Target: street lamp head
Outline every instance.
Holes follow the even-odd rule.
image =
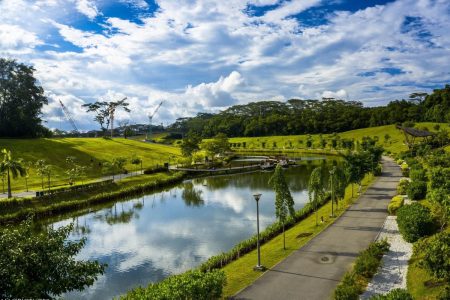
[[[258,202],[262,194],[258,193],[256,194],[253,195],[253,196],[257,202]]]

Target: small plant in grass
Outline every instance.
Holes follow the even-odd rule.
[[[397,221],[399,228],[399,230],[403,237],[407,242],[415,242],[420,238],[429,235],[433,233],[435,229],[434,221],[428,208],[418,203],[413,203],[413,204],[404,206],[400,208],[397,212]]]
[[[388,293],[384,295],[377,295],[370,298],[370,300],[413,300],[413,298],[409,292],[407,290],[403,289],[393,289]]]
[[[407,189],[407,193],[408,197],[412,200],[421,200],[425,198],[427,190],[427,185],[425,181],[411,181]]]
[[[398,209],[403,206],[404,202],[404,200],[403,196],[397,195],[392,198],[391,201],[388,206],[388,210],[389,214],[394,215],[395,215]]]
[[[402,179],[401,178],[397,187],[397,192],[399,195],[403,195],[407,194],[407,190],[410,183],[409,179],[403,178]]]

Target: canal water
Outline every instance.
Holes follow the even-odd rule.
[[[178,274],[195,267],[212,256],[231,249],[234,245],[256,233],[256,204],[252,195],[257,192],[262,193],[260,204],[260,225],[262,230],[275,221],[274,193],[267,183],[273,172],[258,171],[250,173],[203,178],[186,181],[167,190],[129,200],[120,201],[76,217],[67,217],[50,225],[56,227],[74,222],[75,228],[71,239],[87,238],[87,243],[79,255],[78,259],[93,259],[108,264],[106,271],[92,286],[81,292],[71,292],[64,295],[64,299],[109,299],[120,295],[137,286],[145,286],[149,283],[159,281],[172,274]],[[327,163],[325,160],[311,160],[299,166],[287,169],[285,173],[297,210],[308,202],[307,184],[311,171],[319,164]]]

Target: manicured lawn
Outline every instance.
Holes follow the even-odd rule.
[[[320,208],[318,212],[320,221],[320,216],[324,216],[324,222],[318,226],[315,225],[315,214],[311,215],[293,227],[286,231],[286,250],[283,250],[283,235],[281,234],[261,246],[261,263],[268,268],[271,268],[289,255],[294,251],[300,248],[304,245],[328,226],[333,223],[336,218],[330,218],[331,212],[331,202],[329,202]],[[256,271],[252,271],[257,262],[257,249],[234,261],[223,268],[227,277],[227,284],[224,290],[224,297],[232,296],[242,289],[250,284],[264,273]],[[351,185],[346,189],[346,196],[344,201],[339,204],[340,208],[335,215],[340,216],[345,210],[341,208],[343,202],[346,209],[354,200],[351,197]],[[368,185],[374,180],[369,174],[363,181],[363,192],[367,189]],[[297,237],[301,234],[309,233],[313,234],[306,237]],[[357,191],[357,184],[354,187],[354,194],[356,197]]]
[[[12,151],[14,158],[22,158],[26,161],[33,162],[40,159],[45,159],[47,163],[52,164],[52,184],[60,185],[67,184],[67,177],[65,173],[67,166],[66,157],[71,156],[75,157],[80,165],[88,167],[87,168],[85,181],[91,179],[104,176],[100,163],[106,161],[110,161],[116,157],[121,156],[127,158],[127,163],[124,167],[129,171],[134,171],[136,166],[131,164],[130,159],[133,155],[137,155],[143,159],[143,166],[144,168],[162,164],[169,161],[174,156],[180,156],[180,150],[176,147],[157,144],[152,144],[120,138],[115,138],[111,140],[107,140],[102,138],[59,138],[57,139],[0,139],[0,149],[6,148]],[[41,180],[32,167],[30,173],[29,180],[29,184],[32,189],[39,189]],[[13,191],[25,190],[25,181],[22,177],[12,181]]]
[[[337,135],[342,139],[353,139],[361,141],[364,136],[378,137],[380,146],[381,145],[387,150],[396,153],[407,150],[407,147],[404,143],[404,137],[403,132],[395,128],[395,125],[388,125],[384,126],[372,127],[342,132]],[[308,135],[294,135],[290,136],[279,136],[230,138],[230,143],[239,143],[246,142],[246,149],[249,150],[253,149],[257,150],[267,150],[273,149],[277,150],[290,149],[307,149],[306,143],[307,141]],[[320,135],[318,134],[311,135],[313,140],[313,144],[312,148],[316,149],[321,148],[320,144]],[[437,123],[424,122],[426,123],[416,123],[416,126],[425,127],[434,132],[433,126]],[[327,134],[323,134],[322,137],[327,140],[326,149],[330,149],[331,143],[330,141],[331,135]],[[390,134],[390,138],[386,144],[384,138],[384,137],[386,134]],[[440,123],[441,128],[447,129],[448,125],[444,123]],[[262,146],[263,141],[265,144],[265,148],[263,149]],[[234,150],[242,149],[242,145]]]

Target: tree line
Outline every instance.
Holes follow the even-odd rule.
[[[408,99],[391,101],[386,106],[372,107],[364,107],[362,102],[356,101],[347,101],[335,99],[315,100],[309,100],[291,99],[286,102],[270,101],[253,102],[245,105],[236,105],[216,114],[206,113],[199,113],[194,117],[180,118],[170,126],[170,130],[183,133],[192,132],[202,137],[213,137],[219,133],[223,133],[230,137],[246,137],[280,135],[293,135],[309,133],[328,133],[341,132],[361,128],[402,123],[410,121],[417,122],[427,121],[434,122],[450,122],[450,85],[446,85],[443,89],[435,89],[432,94],[420,93],[412,93]]]

